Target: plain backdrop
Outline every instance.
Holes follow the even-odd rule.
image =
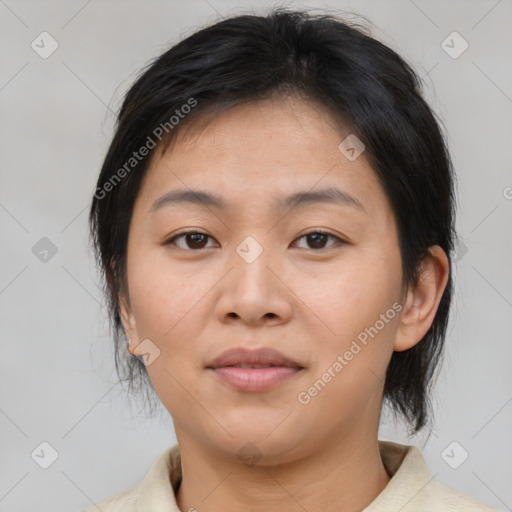
[[[0,362],[0,512],[79,511],[140,481],[158,455],[177,441],[167,412],[151,420],[142,415],[140,405],[126,397],[116,380],[110,336],[87,233],[87,211],[122,96],[146,62],[183,37],[222,16],[251,11],[264,12],[273,2],[211,0],[163,1],[30,1],[0,0],[0,107],[1,111],[0,272],[1,357]],[[511,159],[512,109],[512,1],[483,1],[365,1],[291,2],[282,5],[336,11],[354,21],[356,13],[368,17],[373,35],[400,53],[424,78],[425,96],[444,124],[458,177],[458,229],[460,241],[455,269],[456,292],[448,334],[446,355],[435,393],[436,420],[433,430],[412,438],[384,412],[380,438],[419,446],[434,477],[502,511],[512,510],[512,379],[510,369],[512,357],[512,188]]]

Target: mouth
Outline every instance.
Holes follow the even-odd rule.
[[[285,381],[286,381],[304,371],[305,368],[280,366],[257,366],[242,365],[236,366],[219,367],[211,370],[225,383],[230,387],[238,391],[255,392],[268,390]]]
[[[211,371],[225,384],[232,389],[239,391],[255,392],[268,390],[302,373],[306,369],[301,365],[273,349],[265,348],[251,351],[243,348],[227,350],[205,368]]]
[[[221,368],[227,368],[225,367],[234,368],[248,368],[257,369],[264,368],[283,367],[287,367],[294,368],[294,366],[290,366],[274,363],[276,364],[244,364],[228,365],[218,366],[212,369]],[[301,368],[297,366],[296,368]]]

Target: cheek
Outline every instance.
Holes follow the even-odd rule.
[[[400,283],[400,259],[374,258],[374,251],[361,252],[350,261],[346,258],[343,266],[329,269],[325,275],[318,273],[310,283],[310,293],[301,298],[312,312],[310,324],[317,324],[308,335],[315,343],[316,361],[312,369],[311,390],[312,394],[318,393],[317,405],[330,401],[350,404],[356,408],[361,396],[371,396],[383,383],[385,372],[392,353],[392,346],[396,334],[401,303],[397,301]],[[304,281],[303,290],[308,289]]]
[[[206,301],[200,300],[213,284],[197,275],[189,276],[179,273],[162,258],[151,257],[147,252],[143,258],[136,259],[134,254],[133,264],[128,273],[132,309],[136,322],[139,339],[149,339],[158,347],[159,355],[146,369],[153,386],[161,401],[171,414],[177,417],[186,417],[194,405],[191,396],[199,396],[200,391],[194,378],[197,373],[199,347],[197,340],[201,339],[202,326],[207,319],[203,316],[208,314]]]
[[[344,303],[338,308],[334,307],[330,326],[335,333],[315,338],[317,358],[309,373],[309,377],[297,394],[297,400],[303,412],[313,421],[318,416],[323,416],[328,424],[332,419],[332,424],[343,423],[372,409],[380,407],[381,393],[385,380],[385,375],[392,353],[392,347],[398,325],[398,314],[396,310],[401,304],[384,302],[360,305],[358,301],[354,301],[349,308]]]
[[[319,266],[313,277],[304,274],[300,280],[295,279],[293,288],[302,301],[310,309],[312,321],[322,327],[325,332],[325,338],[335,345],[341,344],[354,337],[365,328],[374,324],[393,304],[397,300],[400,284],[400,260],[392,259],[375,258],[372,251],[354,251],[348,256],[331,265]]]
[[[207,291],[213,285],[196,272],[183,273],[183,269],[178,265],[171,265],[169,260],[161,250],[157,250],[152,255],[150,251],[145,253],[135,251],[132,260],[133,264],[128,270],[128,279],[130,290],[130,296],[139,334],[149,338],[154,337],[161,341],[175,337],[175,333],[183,329],[184,324],[190,330],[189,319],[201,311],[201,305],[198,301]]]

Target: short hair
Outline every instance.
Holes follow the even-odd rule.
[[[262,16],[246,14],[229,17],[198,30],[176,44],[148,64],[125,95],[118,116],[114,135],[101,168],[89,215],[91,236],[104,287],[115,346],[115,361],[118,378],[132,389],[137,379],[145,390],[153,389],[143,362],[127,353],[125,335],[120,317],[119,296],[126,291],[126,258],[129,227],[135,201],[152,154],[133,162],[133,153],[159,139],[158,147],[167,148],[185,126],[192,125],[236,106],[275,97],[292,96],[324,106],[334,120],[346,127],[364,143],[366,157],[391,204],[398,233],[404,289],[417,284],[422,261],[431,246],[438,245],[445,251],[451,268],[451,254],[455,239],[455,208],[453,168],[445,139],[440,128],[441,122],[422,97],[421,80],[413,69],[393,50],[369,35],[366,28],[342,20],[331,14],[314,14],[279,7]],[[402,414],[416,434],[431,420],[431,390],[445,340],[452,293],[451,271],[432,324],[420,342],[408,350],[393,353],[386,374],[383,395],[396,416]],[[146,396],[155,399],[151,390]]]

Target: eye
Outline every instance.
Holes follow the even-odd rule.
[[[196,231],[187,231],[174,236],[165,243],[165,245],[169,245],[174,243],[174,241],[179,239],[184,238],[185,242],[189,247],[183,247],[177,244],[176,245],[181,249],[187,250],[192,249],[190,250],[205,249],[205,241],[209,238],[213,238],[204,233]]]
[[[208,248],[205,244],[209,238],[214,239],[207,234],[197,231],[187,231],[174,236],[164,243],[164,245],[176,244],[180,249],[187,250],[198,250]],[[312,244],[312,249],[320,250],[328,248],[335,244],[325,247],[326,241],[330,238],[340,243],[344,243],[344,240],[328,232],[317,230],[304,234],[296,240],[307,239],[307,243]],[[186,247],[181,246],[174,241],[184,239]]]
[[[307,239],[307,243],[312,244],[312,248],[319,250],[325,249],[337,244],[332,244],[327,247],[324,246],[326,242],[329,238],[334,239],[340,243],[344,243],[344,240],[328,232],[319,230],[315,230],[307,233],[298,238],[298,240],[305,238]]]

